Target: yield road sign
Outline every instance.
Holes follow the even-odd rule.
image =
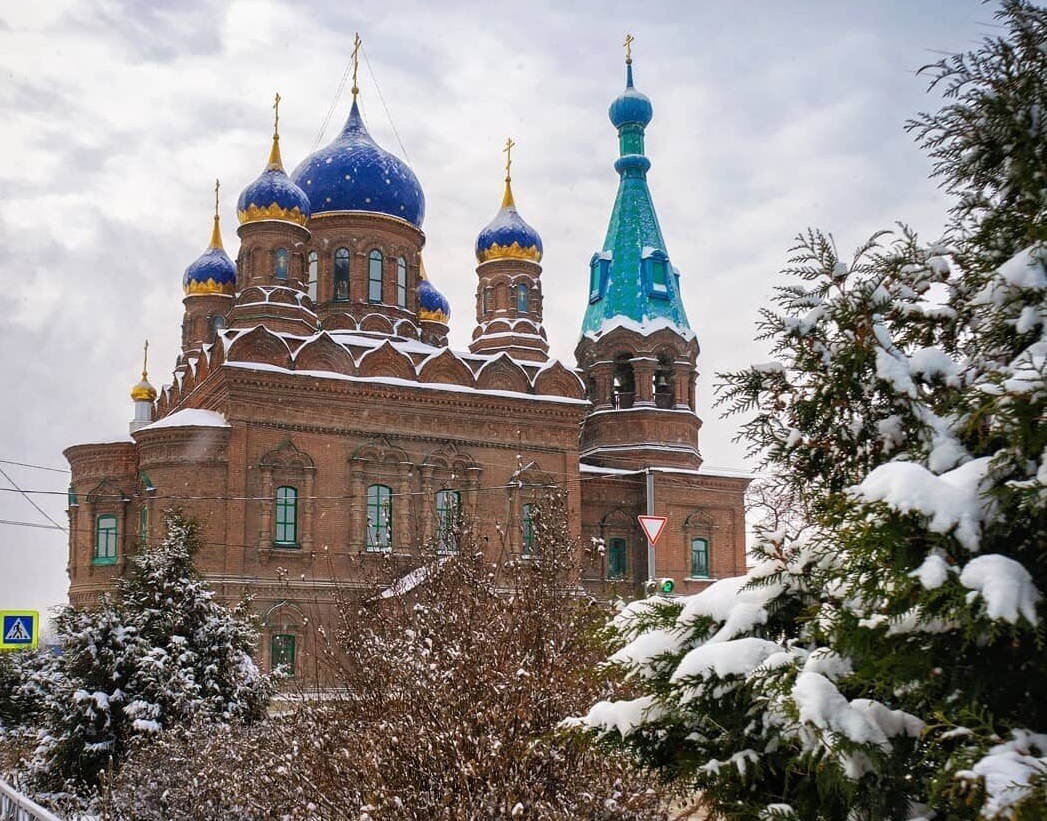
[[[640,525],[647,537],[648,541],[652,546],[656,544],[662,533],[667,522],[667,517],[661,516],[641,515],[637,517]]]
[[[0,622],[0,650],[8,650],[32,648],[38,646],[40,621],[38,611],[0,611]]]

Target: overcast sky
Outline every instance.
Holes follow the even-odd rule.
[[[221,213],[225,246],[235,258],[235,198],[262,170],[268,155],[274,92],[281,93],[281,149],[289,171],[313,149],[332,102],[335,110],[321,142],[332,139],[349,111],[348,87],[334,100],[358,30],[366,52],[359,83],[365,119],[378,144],[408,159],[426,191],[426,269],[452,304],[451,344],[464,349],[472,333],[476,235],[500,206],[505,138],[514,138],[513,186],[519,211],[544,237],[545,319],[553,355],[571,365],[586,300],[589,258],[602,244],[616,188],[616,137],[606,107],[624,86],[623,35],[632,32],[636,86],[651,98],[655,113],[647,132],[649,182],[671,259],[680,270],[687,312],[702,347],[699,388],[703,455],[711,467],[745,468],[744,447],[731,442],[736,421],[720,419],[712,406],[714,375],[767,357],[751,340],[758,308],[765,303],[795,235],[809,226],[831,231],[844,255],[871,232],[903,219],[931,240],[940,232],[948,200],[928,178],[929,163],[902,128],[907,117],[940,104],[916,69],[993,34],[992,8],[974,0],[671,2],[448,2],[213,0],[143,3],[95,0],[6,3],[0,13],[0,268],[8,305],[0,325],[0,469],[0,520],[49,525],[12,483],[64,526],[66,474],[13,465],[18,462],[63,470],[65,446],[124,435],[133,412],[128,392],[140,375],[142,341],[150,339],[150,378],[157,388],[168,381],[180,341],[182,272],[208,244],[215,177],[223,182]],[[63,531],[0,523],[0,609],[45,608],[65,598],[67,541]]]

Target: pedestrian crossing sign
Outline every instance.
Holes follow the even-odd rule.
[[[0,650],[10,650],[34,648],[38,645],[39,637],[39,611],[0,611],[0,617],[2,617],[2,630],[0,630]]]

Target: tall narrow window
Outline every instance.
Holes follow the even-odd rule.
[[[276,510],[274,543],[278,545],[292,546],[297,544],[297,491],[294,487],[286,486],[276,488]]]
[[[668,409],[673,407],[675,390],[675,379],[672,364],[668,357],[660,356],[653,377],[653,390],[655,403],[658,408]]]
[[[611,268],[611,257],[595,253],[590,260],[590,292],[589,299],[590,303],[594,303],[605,297]]]
[[[388,486],[375,484],[368,487],[367,496],[368,529],[367,538],[367,550],[375,552],[391,551],[392,543],[392,492]]]
[[[489,310],[489,290],[485,286],[481,285],[481,313],[485,316]]]
[[[117,518],[113,515],[100,515],[96,521],[95,548],[93,563],[98,564],[112,564],[116,562],[117,554]]]
[[[406,307],[407,291],[407,265],[406,261],[402,256],[397,259],[397,295],[396,300],[399,307]]]
[[[350,255],[348,249],[344,248],[340,248],[335,251],[334,260],[333,297],[334,301],[349,301],[349,293]]]
[[[607,577],[610,579],[620,579],[626,577],[627,567],[627,562],[626,557],[627,549],[625,540],[621,538],[611,538],[608,544],[607,553]]]
[[[318,270],[319,266],[318,253],[315,251],[310,251],[307,258],[307,288],[310,299],[315,303],[318,293],[317,289],[318,283]]]
[[[616,357],[613,379],[613,405],[615,409],[626,409],[632,407],[635,395],[635,381],[633,367],[628,354],[622,354]]]
[[[709,543],[707,539],[703,538],[694,538],[691,542],[691,570],[690,575],[694,578],[709,578]]]
[[[517,296],[517,311],[521,313],[527,312],[529,309],[529,290],[527,284],[520,284],[516,286]]]
[[[522,555],[527,556],[532,555],[535,541],[535,506],[530,503],[525,503],[522,508]]]
[[[271,660],[270,669],[274,671],[279,667],[285,676],[293,677],[295,673],[296,657],[296,636],[289,634],[274,634],[271,639]]]
[[[148,539],[148,533],[149,513],[147,503],[143,502],[139,509],[138,539],[140,543],[146,543]]]
[[[368,293],[368,298],[369,302],[376,303],[382,302],[382,271],[383,259],[382,254],[378,249],[374,249],[369,253],[368,264],[368,280],[369,284]]]
[[[669,292],[668,288],[669,260],[665,253],[659,249],[654,249],[649,255],[644,257],[642,261],[643,274],[646,281],[649,296],[668,298]]]
[[[288,277],[289,254],[287,248],[277,248],[274,253],[274,274],[276,280],[286,281]]]
[[[436,495],[437,531],[436,535],[437,543],[437,551],[442,552],[456,552],[458,548],[458,538],[460,530],[460,495],[458,491],[450,490],[439,490]]]

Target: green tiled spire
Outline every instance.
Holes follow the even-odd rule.
[[[670,261],[647,184],[646,175],[652,163],[644,154],[644,132],[654,113],[648,98],[634,88],[631,58],[627,58],[626,89],[610,106],[609,116],[618,131],[620,156],[615,163],[620,182],[602,251],[592,257],[590,268],[590,297],[582,328],[583,335],[597,335],[619,324],[639,326],[653,330],[666,325],[675,326],[683,336],[692,336],[679,292],[678,277]]]

